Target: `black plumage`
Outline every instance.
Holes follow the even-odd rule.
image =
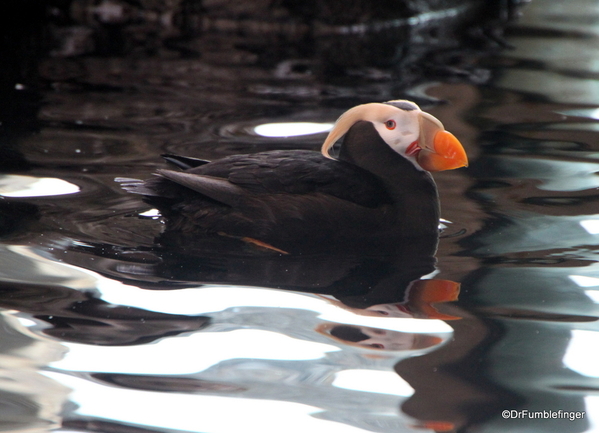
[[[159,170],[157,177],[141,182],[122,182],[128,191],[145,195],[150,203],[155,205],[168,220],[169,229],[197,235],[208,232],[214,232],[240,238],[253,238],[285,251],[301,251],[318,247],[333,247],[346,248],[350,245],[364,245],[382,251],[391,249],[403,238],[435,233],[438,219],[436,188],[427,172],[417,171],[410,163],[394,152],[380,139],[374,140],[371,124],[365,122],[352,128],[345,139],[346,143],[365,135],[376,142],[381,160],[376,163],[383,172],[381,177],[348,161],[327,159],[318,152],[305,150],[279,150],[247,155],[234,155],[209,163],[201,164],[183,171]],[[340,158],[352,159],[351,149],[344,147]]]
[[[156,177],[143,181],[132,179],[118,179],[127,191],[146,196],[146,201],[156,206],[167,220],[167,230],[188,238],[211,233],[265,245],[275,251],[298,253],[310,251],[345,250],[349,248],[366,253],[392,253],[411,238],[438,237],[439,206],[436,185],[428,172],[418,167],[384,141],[371,121],[359,120],[347,129],[338,160],[325,157],[319,152],[304,150],[278,150],[247,155],[234,155],[212,162],[167,154],[166,159],[183,170],[158,170]],[[396,107],[407,112],[414,109],[410,107]]]
[[[234,155],[206,164],[187,169],[184,173],[223,179],[253,194],[298,194],[323,193],[367,207],[376,207],[389,199],[377,178],[370,173],[351,164],[325,158],[318,152],[306,150],[276,150],[247,155]],[[159,183],[165,184],[163,180],[155,179],[145,183],[159,189]],[[175,173],[165,170],[158,171],[165,178],[176,177]],[[197,188],[201,190],[203,178],[196,176]]]

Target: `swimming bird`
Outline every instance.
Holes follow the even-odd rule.
[[[188,239],[210,233],[236,239],[282,254],[321,250],[344,250],[349,248],[386,254],[415,238],[438,237],[439,203],[436,185],[429,172],[447,170],[467,166],[467,156],[458,139],[446,130],[438,119],[420,109],[415,103],[403,99],[380,103],[368,103],[351,108],[338,119],[322,145],[321,152],[306,150],[276,150],[244,155],[233,155],[212,162],[183,156],[165,155],[165,159],[182,170],[158,169],[155,177],[144,181],[126,178],[116,178],[125,190],[145,196],[145,200],[158,208],[167,222],[167,230],[177,232]],[[332,156],[333,145],[344,136],[338,156]]]

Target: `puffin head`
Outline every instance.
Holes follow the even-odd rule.
[[[359,121],[366,121],[371,122],[383,141],[393,150],[408,160],[419,170],[434,171],[442,171],[467,166],[468,161],[464,148],[454,135],[445,130],[441,122],[433,116],[421,110],[415,103],[405,100],[395,100],[382,103],[370,103],[357,106],[347,111],[339,118],[323,144],[321,150],[324,156],[331,158],[329,151],[338,139],[348,132],[351,127]]]

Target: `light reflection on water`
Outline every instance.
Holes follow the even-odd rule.
[[[52,175],[33,166],[29,173],[3,175],[0,208],[1,373],[0,398],[9,403],[0,413],[2,430],[28,430],[121,431],[140,426],[148,431],[377,431],[541,431],[572,432],[597,431],[599,375],[594,347],[599,344],[599,271],[597,264],[599,146],[597,140],[599,103],[596,2],[538,0],[531,3],[507,40],[515,47],[490,60],[495,78],[485,85],[426,83],[408,94],[450,102],[429,108],[466,143],[474,157],[470,169],[437,176],[445,217],[460,229],[441,239],[436,272],[425,268],[420,276],[462,283],[460,295],[418,304],[440,308],[415,311],[406,299],[352,306],[340,302],[338,288],[361,287],[373,281],[388,288],[398,282],[396,263],[314,260],[303,263],[205,256],[190,260],[179,251],[158,251],[152,246],[161,229],[160,218],[145,205],[119,190],[112,180],[116,176],[148,177],[165,150],[210,158],[233,153],[283,147],[315,148],[340,110],[325,108],[310,100],[324,94],[309,83],[281,83],[253,75],[249,86],[195,83],[205,78],[198,70],[170,102],[166,86],[120,98],[124,107],[100,92],[85,94],[52,93],[40,114],[42,132],[23,140],[23,150],[31,162],[61,169]],[[501,419],[501,409],[586,411],[580,420]],[[260,132],[259,126],[280,125],[284,122],[319,124],[311,133]],[[214,95],[232,91],[247,97],[234,108],[224,105]],[[263,286],[258,284],[265,275],[277,276]],[[362,88],[388,87],[387,81]],[[141,88],[153,89],[147,76]],[[349,298],[357,303],[362,291]]]
[[[574,330],[565,355],[563,359],[565,366],[570,369],[585,376],[592,377],[599,377],[599,357],[588,354],[588,348],[595,345],[597,338],[596,331],[580,330]]]
[[[168,291],[149,291],[126,285],[68,264],[56,263],[30,248],[12,246],[2,253],[4,263],[26,260],[28,264],[29,279],[48,286],[70,287],[82,293],[99,292],[97,298],[111,303],[106,306],[118,317],[118,304],[148,312],[140,320],[151,327],[150,312],[158,312],[175,318],[180,314],[201,316],[208,324],[200,331],[162,338],[151,344],[115,346],[92,345],[73,342],[49,343],[66,352],[61,359],[46,359],[43,375],[73,390],[67,398],[78,406],[73,415],[96,416],[122,422],[189,431],[237,431],[239,423],[258,422],[275,407],[282,406],[267,422],[260,422],[262,431],[278,431],[283,423],[295,422],[289,431],[326,427],[333,431],[364,431],[364,422],[400,425],[395,413],[401,401],[412,394],[412,388],[393,372],[393,366],[401,357],[421,356],[447,341],[452,336],[452,329],[440,320],[382,317],[360,310],[354,312],[333,303],[326,297],[250,287],[209,286]],[[348,345],[327,331],[346,324],[367,333],[374,331],[369,341],[378,343],[376,348],[370,347],[367,340]],[[48,328],[40,320],[18,321],[20,330],[43,331]],[[347,420],[345,413],[350,407],[370,413],[367,420]],[[25,281],[20,269],[2,270],[2,280]],[[225,407],[238,415],[226,423],[222,418]],[[201,419],[189,408],[201,406]],[[164,413],[158,409],[165,406],[177,408]],[[331,424],[323,419],[355,425]],[[127,401],[135,401],[135,407],[123,403]],[[161,383],[156,392],[149,391]],[[54,407],[61,402],[54,399]]]
[[[14,175],[4,175],[0,177],[0,196],[9,197],[36,197],[53,196],[77,193],[80,189],[78,186],[63,180],[55,178],[36,178],[28,176]]]
[[[100,386],[91,381],[70,376],[46,373],[46,375],[66,384],[75,391],[69,396],[79,407],[79,415],[100,418],[108,418],[117,422],[157,429],[198,432],[202,431],[225,432],[237,432],[241,430],[254,429],[266,432],[278,432],[282,431],[299,432],[325,429],[332,432],[363,432],[367,430],[326,419],[328,412],[323,412],[322,408],[293,402],[283,402],[278,399],[233,398],[173,393],[166,395],[162,393]]]
[[[266,137],[280,137],[299,136],[315,134],[329,131],[333,125],[329,123],[319,123],[297,122],[282,122],[280,123],[270,123],[259,125],[254,128],[254,132],[259,135]]]
[[[0,427],[4,430],[11,430],[32,429],[36,431],[46,431],[60,427],[62,420],[60,414],[62,406],[68,397],[70,389],[55,381],[44,376],[40,369],[50,362],[60,359],[65,352],[65,348],[57,342],[51,341],[29,330],[25,325],[30,325],[30,319],[12,315],[16,312],[0,311],[0,335],[2,336],[0,344],[0,398],[3,404],[0,410]]]

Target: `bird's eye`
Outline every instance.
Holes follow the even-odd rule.
[[[395,129],[396,125],[396,122],[393,120],[387,120],[385,123],[386,128],[390,130],[391,130]]]

